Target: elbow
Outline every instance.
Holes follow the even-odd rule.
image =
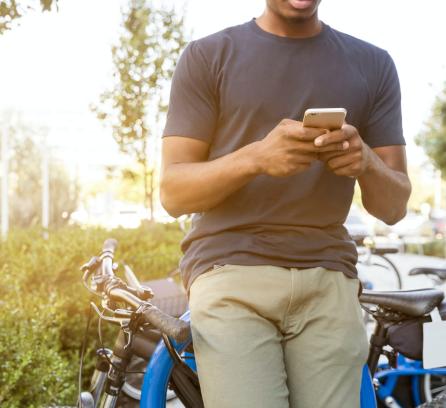
[[[412,188],[409,178],[407,178],[407,182],[405,183],[404,194],[400,202],[400,205],[395,205],[393,212],[388,219],[383,219],[384,222],[389,225],[393,225],[402,220],[406,216],[407,212],[407,205],[411,194]]]
[[[385,217],[383,217],[380,219],[388,225],[394,225],[405,217],[407,213],[407,209],[405,206],[403,209],[398,212],[395,211],[394,213],[389,216]]]
[[[176,218],[177,218],[184,214],[184,211],[181,211],[175,203],[171,196],[168,192],[166,188],[166,187],[161,184],[160,189],[160,201],[162,206],[171,217]]]
[[[374,200],[366,200],[363,196],[363,204],[366,210],[372,215],[388,225],[393,225],[402,220],[407,215],[407,205],[411,194],[412,186],[407,176],[406,179],[398,193],[395,194],[392,198],[387,200],[386,202]]]

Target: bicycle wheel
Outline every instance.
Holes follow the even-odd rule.
[[[446,376],[441,375],[425,374],[420,382],[421,394],[424,401],[426,402],[430,402],[440,397],[443,397],[444,405],[442,405],[446,407]]]
[[[385,255],[372,254],[359,258],[357,266],[359,276],[361,280],[367,282],[369,289],[386,291],[387,290],[398,290],[402,289],[402,278],[395,264]]]
[[[140,408],[141,390],[144,372],[147,366],[148,361],[138,356],[134,355],[131,360],[128,366],[128,370],[130,373],[126,375],[126,380],[121,390],[117,403],[117,408]],[[166,407],[173,408],[181,408],[185,406],[180,403],[174,391],[170,388],[168,388],[166,394]]]

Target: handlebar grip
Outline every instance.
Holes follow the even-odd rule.
[[[163,333],[164,333],[178,342],[181,343],[185,341],[189,338],[190,334],[190,328],[189,323],[177,318],[175,318],[163,312],[154,305],[149,305],[143,313],[145,320]]]
[[[111,252],[113,255],[116,250],[118,243],[116,239],[110,238],[106,240],[103,245],[102,252]]]

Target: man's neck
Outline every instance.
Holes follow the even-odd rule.
[[[258,26],[265,31],[282,37],[299,38],[306,38],[316,36],[322,29],[322,24],[318,18],[317,13],[315,13],[311,18],[299,20],[287,20],[282,18],[267,8],[262,15],[255,20]]]

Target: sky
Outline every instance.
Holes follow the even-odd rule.
[[[112,72],[111,45],[116,42],[121,18],[121,8],[126,2],[122,0],[59,0],[59,11],[50,13],[32,12],[22,19],[20,25],[0,37],[0,110],[19,112],[22,120],[50,128],[48,143],[53,155],[64,161],[68,166],[80,168],[81,176],[88,177],[98,173],[103,166],[123,160],[108,130],[103,127],[89,110],[90,104],[98,101],[99,94],[110,86]],[[446,0],[431,0],[423,2],[412,0],[323,0],[320,6],[320,18],[332,27],[387,49],[395,61],[401,81],[404,130],[408,146],[409,163],[419,163],[424,160],[422,150],[414,146],[413,139],[428,118],[434,98],[440,91],[446,79],[445,24]],[[196,39],[232,25],[239,24],[261,15],[265,4],[264,0],[227,0],[220,2],[205,0],[188,0],[186,4],[186,28],[190,39]],[[181,9],[185,2],[177,0],[175,4]]]

